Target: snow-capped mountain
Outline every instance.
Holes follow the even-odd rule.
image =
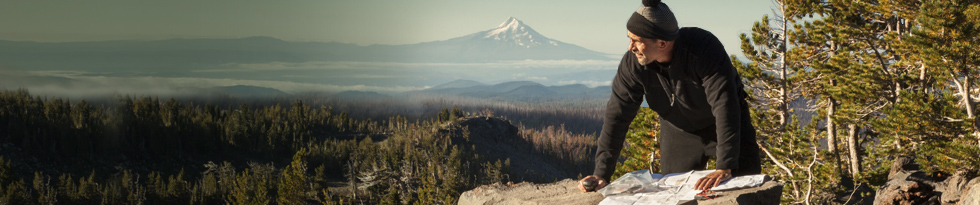
[[[482,35],[484,39],[491,39],[497,41],[514,43],[514,44],[528,48],[540,46],[545,46],[549,45],[554,46],[558,46],[559,42],[543,36],[526,25],[521,21],[511,16],[508,20],[502,23],[494,29],[484,32],[473,34],[473,37],[478,37]]]
[[[575,45],[548,38],[533,29],[514,17],[511,17],[493,29],[447,40],[408,45],[404,45],[414,47],[413,50],[421,51],[417,54],[445,61],[462,61],[466,62],[473,61],[528,60],[560,60],[564,59],[579,60],[610,60],[609,54],[597,52]]]

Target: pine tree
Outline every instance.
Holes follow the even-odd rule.
[[[813,15],[816,11],[811,6],[820,3],[815,1],[777,1],[774,10],[775,16],[771,19],[767,15],[753,25],[751,36],[744,34],[740,35],[742,51],[750,62],[744,63],[734,56],[731,57],[734,65],[738,70],[750,95],[749,103],[754,126],[757,131],[757,139],[764,158],[768,159],[764,167],[765,172],[786,181],[789,185],[784,191],[789,197],[782,198],[789,201],[810,203],[811,196],[823,193],[812,193],[813,185],[817,186],[817,191],[826,193],[837,184],[832,181],[815,182],[810,173],[816,172],[819,176],[824,166],[813,167],[815,162],[820,161],[817,157],[818,138],[812,136],[819,131],[811,127],[804,127],[806,122],[798,122],[796,113],[808,114],[809,110],[816,109],[810,103],[815,82],[819,80],[819,76],[811,74],[813,70],[809,68],[809,59],[820,54],[804,49],[808,45],[802,45],[799,32],[805,32],[810,23],[805,21],[801,24],[803,17]],[[828,146],[832,154],[836,152],[836,140],[834,135],[828,135]],[[808,119],[812,125],[815,119]],[[836,160],[830,160],[834,165]]]
[[[627,145],[620,151],[620,156],[626,160],[621,164],[617,166],[612,177],[606,180],[612,181],[625,174],[638,170],[647,169],[654,173],[659,173],[659,136],[660,124],[656,113],[647,107],[641,107],[638,111],[636,116],[630,124],[630,128],[626,135],[626,140]]]
[[[449,120],[451,116],[449,110],[446,108],[442,108],[444,109],[441,109],[437,116],[437,120],[441,122],[443,121],[447,121]]]
[[[965,122],[974,121],[971,133],[980,146],[980,124],[977,123],[976,102],[980,95],[976,89],[980,86],[980,52],[976,47],[980,39],[980,2],[969,0],[958,0],[946,1],[930,0],[924,2],[921,10],[920,25],[919,29],[914,30],[915,36],[914,45],[924,48],[921,57],[926,60],[926,65],[934,69],[937,80],[937,87],[946,90],[952,90],[959,99],[957,104],[966,114]],[[951,121],[960,121],[946,116]]]
[[[17,178],[11,165],[11,161],[4,160],[4,156],[0,156],[0,203],[5,202],[11,204],[28,204],[29,197],[28,190],[23,179]]]
[[[814,11],[820,18],[797,27],[796,37],[801,56],[809,60],[805,65],[815,82],[813,95],[825,109],[821,112],[827,119],[829,139],[834,139],[841,131],[836,130],[837,125],[846,125],[847,166],[852,178],[860,178],[863,166],[860,160],[866,152],[862,142],[868,140],[869,133],[860,133],[864,131],[877,132],[871,126],[873,117],[880,117],[881,110],[901,100],[901,92],[916,89],[915,78],[909,78],[913,74],[917,74],[920,69],[913,67],[915,58],[908,58],[898,49],[902,44],[901,38],[908,35],[908,30],[914,17],[916,5],[910,1],[827,1],[820,4],[820,9]]]
[[[277,203],[282,204],[303,204],[306,200],[306,193],[310,185],[306,173],[306,161],[305,159],[307,152],[305,148],[301,148],[293,157],[292,163],[283,170],[281,175],[282,175],[278,184],[278,194]]]
[[[34,191],[38,193],[37,204],[57,204],[57,192],[56,187],[52,187],[50,183],[51,178],[42,172],[34,172],[34,176],[33,185]]]
[[[450,114],[450,118],[452,119],[456,119],[461,117],[465,117],[466,115],[464,111],[463,111],[458,107],[454,105]]]
[[[269,181],[258,171],[252,172],[252,169],[247,169],[235,178],[233,188],[229,192],[226,198],[226,202],[232,204],[243,204],[247,205],[258,204],[269,204],[271,201],[268,191]]]
[[[168,201],[174,201],[177,199],[182,199],[187,197],[185,196],[189,193],[188,191],[190,187],[188,182],[184,180],[185,176],[185,172],[182,167],[180,171],[176,176],[172,175],[168,176],[167,193],[167,198],[172,199]],[[187,203],[186,201],[182,203]]]

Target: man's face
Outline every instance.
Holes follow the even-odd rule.
[[[630,40],[629,50],[634,53],[641,64],[645,65],[655,61],[666,63],[662,58],[664,50],[657,45],[665,42],[657,42],[661,40],[645,38],[636,35],[628,31],[628,37]]]

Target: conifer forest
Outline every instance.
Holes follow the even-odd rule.
[[[99,105],[82,100],[75,102],[62,98],[43,99],[24,90],[0,92],[0,125],[4,125],[0,165],[0,202],[11,204],[453,204],[462,192],[482,184],[511,181],[510,158],[483,157],[476,152],[465,127],[460,127],[459,121],[467,118],[488,119],[495,118],[489,109],[468,114],[458,107],[442,108],[425,118],[410,119],[399,115],[380,120],[356,119],[345,112],[337,112],[328,106],[310,106],[298,100],[288,104],[220,106],[208,103],[203,105],[155,98],[120,96]],[[567,169],[590,170],[594,144],[593,136],[566,131],[560,126],[546,126],[542,129],[520,129],[517,140],[532,150]],[[545,182],[556,179],[543,177],[520,180]]]

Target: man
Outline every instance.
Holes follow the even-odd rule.
[[[667,5],[657,0],[644,0],[642,5],[627,22],[627,35],[630,39],[629,51],[623,57],[612,83],[612,93],[607,105],[603,128],[599,138],[594,174],[582,179],[579,187],[583,192],[587,190],[582,184],[588,181],[597,185],[596,190],[604,187],[613,173],[629,126],[645,97],[650,108],[659,114],[661,126],[660,135],[661,173],[665,174],[704,169],[709,156],[716,157],[716,170],[697,181],[695,189],[706,190],[717,185],[734,176],[757,174],[761,172],[761,161],[755,139],[755,130],[752,126],[741,80],[719,40],[710,32],[697,28],[678,28],[675,18]]]

